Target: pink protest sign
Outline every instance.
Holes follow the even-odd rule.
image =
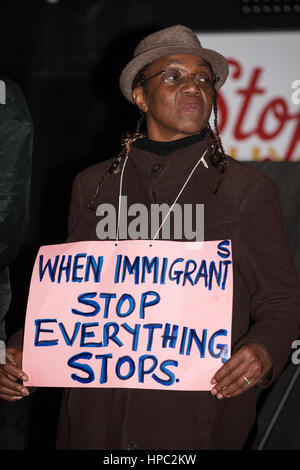
[[[211,377],[229,358],[231,347],[232,295],[233,290],[231,244],[229,240],[194,242],[127,240],[116,243],[112,241],[79,242],[41,247],[34,266],[27,307],[24,342],[23,369],[29,376],[28,386],[71,387],[98,387],[188,390],[209,390]]]

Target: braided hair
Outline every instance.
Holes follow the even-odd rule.
[[[207,124],[209,135],[215,139],[216,143],[213,150],[210,155],[210,159],[212,166],[221,171],[222,175],[215,190],[214,189],[214,194],[216,194],[223,182],[227,173],[228,166],[228,162],[226,156],[221,139],[218,124],[217,96],[217,92],[214,87],[213,103],[214,119],[214,124],[215,134],[212,130],[209,123]]]

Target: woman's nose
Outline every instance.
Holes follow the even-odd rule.
[[[200,91],[198,86],[194,77],[190,76],[184,81],[184,82],[182,85],[182,92],[185,93],[189,93],[200,94]]]

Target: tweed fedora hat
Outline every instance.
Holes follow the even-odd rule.
[[[134,79],[139,71],[145,66],[162,57],[173,54],[192,54],[197,55],[208,61],[217,77],[215,88],[218,89],[224,84],[227,78],[229,70],[228,62],[225,57],[215,51],[205,48],[203,48],[195,33],[189,28],[183,25],[178,25],[163,29],[149,35],[139,42],[133,54],[133,59],[126,65],[121,74],[120,79],[120,87],[123,94],[130,102],[134,103],[132,95],[132,86]]]

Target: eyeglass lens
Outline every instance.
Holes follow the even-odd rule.
[[[164,79],[166,83],[171,84],[179,84],[187,80],[191,75],[194,81],[198,86],[205,87],[209,87],[213,86],[213,79],[209,72],[200,72],[192,74],[187,71],[183,69],[169,68],[163,71],[164,75]]]

